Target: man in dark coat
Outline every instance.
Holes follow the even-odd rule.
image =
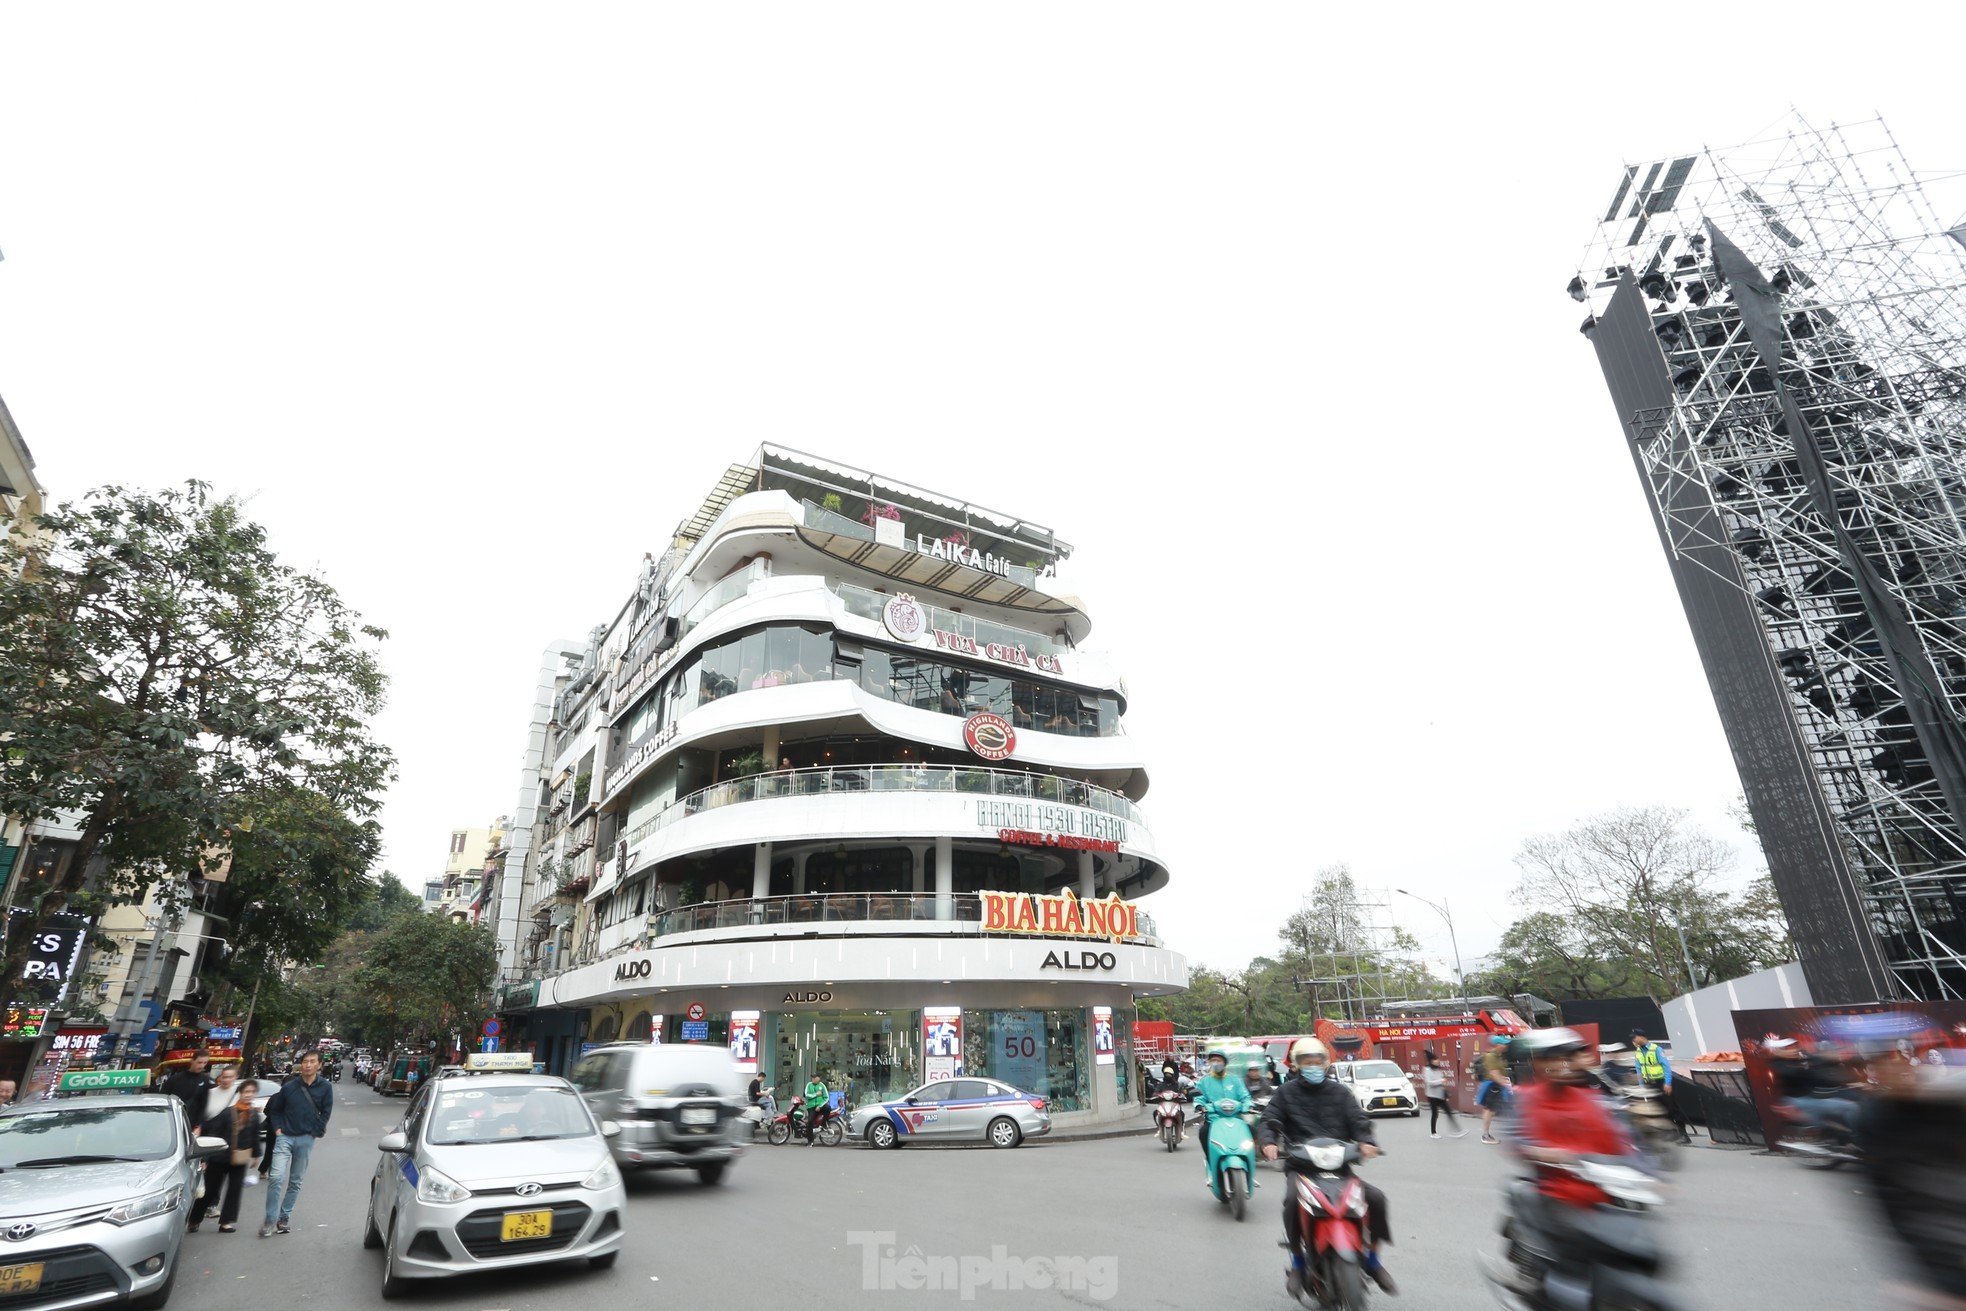
[[[1317,1038],[1301,1038],[1292,1044],[1289,1055],[1292,1072],[1272,1098],[1257,1128],[1263,1157],[1274,1162],[1289,1143],[1319,1138],[1358,1142],[1364,1160],[1380,1155],[1372,1124],[1354,1094],[1343,1083],[1330,1077],[1328,1051]],[[1379,1259],[1379,1246],[1391,1242],[1386,1197],[1380,1189],[1361,1181],[1368,1205],[1368,1227],[1371,1243],[1362,1267],[1388,1294],[1398,1291],[1392,1277]],[[1284,1188],[1283,1220],[1295,1270],[1301,1278],[1304,1257],[1296,1212],[1298,1205],[1294,1186]]]
[[[164,1080],[161,1091],[179,1099],[183,1106],[188,1122],[195,1127],[200,1125],[205,1121],[206,1097],[216,1083],[209,1073],[210,1055],[202,1049],[195,1052],[187,1068],[174,1073]]]

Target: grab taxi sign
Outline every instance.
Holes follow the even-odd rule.
[[[59,1076],[56,1092],[71,1093],[102,1091],[142,1091],[149,1087],[152,1072],[146,1069],[129,1069],[70,1072]]]

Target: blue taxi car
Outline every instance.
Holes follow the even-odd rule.
[[[1017,1147],[1025,1138],[1047,1134],[1052,1127],[1046,1099],[992,1079],[960,1077],[930,1081],[901,1098],[857,1107],[849,1119],[848,1132],[875,1147],[898,1147],[907,1142],[955,1142],[982,1141],[998,1147]]]

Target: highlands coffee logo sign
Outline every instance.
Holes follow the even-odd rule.
[[[965,721],[963,731],[965,743],[974,754],[988,761],[1000,761],[1010,756],[1015,749],[1016,735],[1010,723],[998,714],[982,712],[971,716]]]
[[[1091,951],[1061,952],[1055,950],[1048,952],[1039,968],[1073,971],[1114,971],[1117,967],[1117,956],[1110,951],[1100,952]]]

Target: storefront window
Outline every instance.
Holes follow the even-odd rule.
[[[772,1088],[782,1106],[801,1093],[815,1069],[833,1091],[844,1091],[849,1108],[902,1096],[921,1083],[920,1012],[910,1009],[767,1015],[765,1019],[764,1052]]]
[[[998,1079],[1022,1090],[1048,1097],[1053,1111],[1077,1111],[1091,1108],[1090,1057],[1084,1010],[965,1010],[965,1073]]]

